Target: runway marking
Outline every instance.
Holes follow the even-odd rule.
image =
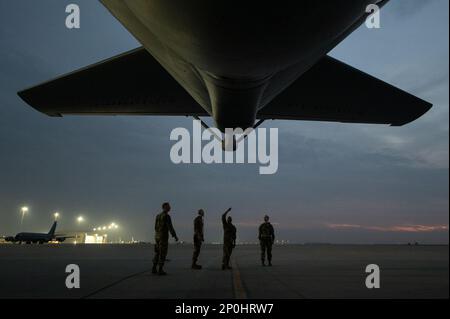
[[[232,261],[232,265],[233,269],[232,268],[233,286],[233,290],[235,298],[236,299],[247,299],[247,294],[244,287],[236,260],[233,257]]]
[[[270,271],[267,268],[269,267],[265,267],[264,271],[277,281],[283,286],[287,288],[287,290],[289,290],[301,298],[298,299],[308,299],[307,297],[295,289],[294,289],[290,286],[280,279]]]
[[[288,290],[290,291],[297,296],[298,296],[299,299],[308,299],[304,294],[291,287],[290,285],[286,283],[282,280],[269,269],[273,269],[273,267],[262,267],[260,266],[262,269],[266,274],[266,276],[268,275],[270,276],[277,282],[282,286],[286,288],[286,290]],[[256,256],[256,254],[252,254],[252,256]],[[231,262],[235,262],[234,258]],[[244,256],[247,257],[249,257],[249,255]]]
[[[146,270],[124,277],[108,285],[94,291],[86,295],[81,297],[80,299],[84,299],[89,298],[99,293],[116,285],[124,281],[129,279],[143,274],[147,272],[151,271],[151,269],[146,269]]]

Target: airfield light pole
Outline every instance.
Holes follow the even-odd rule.
[[[79,231],[80,229],[81,222],[82,224],[85,220],[83,216],[81,215],[79,215],[76,219],[78,226]]]
[[[80,229],[80,225],[85,221],[84,217],[80,215],[80,217],[79,215],[76,219],[78,225],[78,229]]]
[[[25,214],[29,211],[29,208],[27,206],[23,206],[22,208],[21,206],[21,228],[23,223],[23,222]]]
[[[108,229],[112,230],[113,231],[117,230],[120,227],[114,222],[113,222],[109,225]],[[114,237],[115,240],[117,240],[117,231]]]

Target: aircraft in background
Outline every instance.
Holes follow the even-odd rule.
[[[389,0],[323,0],[281,1],[269,4],[246,1],[237,3],[229,0],[171,0],[99,0],[140,43],[141,47],[18,93],[22,99],[37,110],[50,116],[77,115],[160,115],[201,117],[210,115],[222,133],[226,128],[255,128],[268,119],[329,121],[334,122],[403,125],[415,120],[432,108],[431,104],[326,55],[370,17],[366,7],[374,4],[382,8]]]
[[[63,242],[66,238],[72,238],[75,236],[67,236],[55,235],[57,224],[56,220],[48,233],[35,233],[23,232],[19,233],[15,236],[9,236],[4,238],[6,242],[20,243],[24,242],[28,244],[35,243],[44,244],[42,243],[47,243],[51,241]]]

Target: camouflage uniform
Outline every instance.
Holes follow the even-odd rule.
[[[155,225],[155,243],[154,250],[155,254],[153,260],[154,265],[158,264],[161,268],[163,266],[166,259],[167,254],[168,250],[169,231],[173,238],[177,238],[176,233],[173,227],[170,215],[166,212],[162,212],[156,216]]]
[[[222,220],[224,232],[223,254],[223,258],[222,265],[226,267],[229,267],[229,263],[232,252],[233,249],[235,245],[236,235],[236,227],[231,223],[227,223],[225,215],[226,214],[222,215]]]
[[[194,245],[194,250],[192,262],[193,265],[196,265],[199,256],[202,243],[204,239],[203,228],[203,217],[201,216],[197,216],[194,220],[194,235],[193,239]]]
[[[274,230],[274,229],[270,222],[265,222],[260,225],[259,230],[259,235],[258,237],[260,241],[261,253],[261,260],[264,264],[266,252],[267,250],[267,255],[269,263],[270,264],[271,264],[272,256],[272,246],[275,239]]]

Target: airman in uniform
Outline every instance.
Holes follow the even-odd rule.
[[[231,211],[230,207],[222,216],[222,221],[224,232],[223,255],[222,266],[222,270],[231,269],[229,263],[233,248],[235,247],[236,241],[236,227],[232,224],[232,220],[231,216],[226,215]]]
[[[203,221],[204,213],[203,209],[198,210],[198,215],[194,220],[194,238],[193,236],[194,249],[192,261],[192,269],[202,269],[202,266],[197,264],[197,262],[200,252],[202,244],[204,240],[204,234],[203,229],[204,225]]]
[[[269,216],[265,215],[264,218],[264,223],[261,224],[259,228],[259,235],[258,237],[260,241],[261,253],[261,258],[262,266],[265,266],[265,261],[266,251],[267,253],[268,265],[272,267],[272,246],[275,240],[274,229],[270,222],[269,221]]]
[[[163,269],[167,254],[168,250],[168,246],[169,232],[176,241],[178,241],[178,238],[172,224],[171,218],[169,212],[171,208],[168,202],[162,204],[162,212],[156,216],[155,225],[155,240],[153,264],[152,273],[160,275],[166,275],[166,273]],[[159,267],[157,270],[157,265]]]

